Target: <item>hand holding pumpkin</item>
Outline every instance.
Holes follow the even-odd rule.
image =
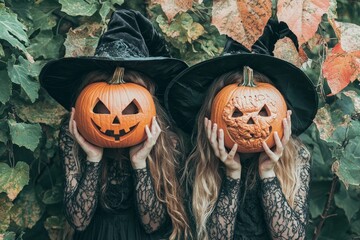
[[[76,121],[74,120],[75,110],[76,109],[72,108],[71,117],[70,116],[69,126],[69,130],[70,132],[73,136],[75,140],[80,146],[83,149],[87,156],[87,160],[91,162],[99,162],[102,158],[103,152],[103,148],[94,145],[90,143],[83,138],[78,131]]]
[[[284,149],[290,138],[291,134],[291,112],[289,109],[287,112],[287,117],[283,119],[283,123],[284,133],[283,138],[280,140],[279,136],[277,132],[274,133],[274,138],[276,145],[275,149],[273,152],[266,143],[267,142],[262,142],[263,147],[265,151],[261,153],[259,157],[259,172],[260,176],[262,179],[267,178],[274,177],[276,176],[274,170],[274,168],[278,161],[282,156]]]
[[[132,166],[134,169],[138,169],[145,168],[146,166],[146,160],[157,140],[161,132],[161,128],[157,122],[156,117],[152,117],[151,132],[147,124],[145,127],[145,130],[147,135],[147,139],[144,142],[132,147],[130,147],[130,158]]]
[[[226,175],[234,179],[239,179],[241,176],[241,168],[240,157],[237,151],[238,145],[235,143],[229,153],[224,146],[224,133],[223,129],[219,129],[219,135],[216,123],[212,124],[211,120],[205,117],[205,130],[208,138],[216,156],[225,164],[226,168]]]

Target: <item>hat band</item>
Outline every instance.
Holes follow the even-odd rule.
[[[96,57],[117,58],[142,58],[146,57],[139,47],[135,47],[132,43],[126,42],[122,39],[119,39],[119,40],[101,44],[96,48],[95,55]]]

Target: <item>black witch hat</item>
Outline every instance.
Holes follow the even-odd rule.
[[[248,66],[254,70],[268,77],[282,94],[287,102],[288,109],[292,110],[292,133],[298,135],[307,129],[314,119],[318,106],[318,96],[315,88],[312,82],[302,70],[290,63],[272,56],[272,51],[277,40],[286,36],[290,37],[298,47],[296,36],[290,31],[285,23],[279,23],[274,20],[270,20],[264,29],[264,33],[252,47],[252,53],[239,43],[230,38],[227,41],[222,56],[201,62],[186,69],[173,79],[166,89],[165,96],[165,106],[169,114],[182,130],[190,134],[196,125],[197,115],[203,103],[209,88],[212,85],[216,78],[226,73],[237,69],[242,71],[244,66]]]
[[[112,72],[117,66],[143,73],[156,83],[156,95],[161,98],[170,80],[187,67],[187,64],[179,59],[171,58],[165,44],[165,41],[155,29],[149,20],[138,12],[131,10],[120,9],[114,12],[108,25],[107,31],[101,36],[94,56],[69,57],[51,61],[44,66],[40,74],[40,83],[54,99],[64,107],[69,110],[74,102],[74,94],[81,84],[83,75],[94,70],[100,70]]]

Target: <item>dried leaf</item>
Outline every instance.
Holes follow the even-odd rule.
[[[217,27],[217,28],[221,34],[225,34],[242,44],[249,49],[262,34],[267,22],[271,16],[271,7],[272,5],[271,0],[215,0],[213,1],[212,18],[212,24]]]
[[[335,130],[336,127],[332,124],[331,117],[331,110],[329,106],[330,105],[325,105],[325,106],[319,109],[318,110],[316,115],[314,119],[314,123],[315,123],[320,134],[320,137],[322,140],[326,140],[330,138]]]
[[[328,56],[323,64],[322,72],[324,76],[327,80],[332,93],[332,94],[336,94],[346,87],[350,82],[352,82],[358,78],[360,74],[360,50],[352,52],[345,52],[339,42],[332,50]]]
[[[273,52],[275,57],[282,59],[291,63],[298,67],[300,67],[303,63],[298,51],[297,51],[296,47],[291,39],[287,37],[281,39],[276,42],[274,51]]]
[[[327,13],[330,6],[329,0],[296,0],[298,1],[290,0],[279,0],[277,6],[277,16],[280,21],[286,22],[289,27],[294,33],[297,37],[300,45],[306,42],[313,37],[318,28],[319,23],[321,22],[321,18],[323,14]]]
[[[87,23],[73,30],[71,28],[67,35],[67,39],[65,40],[64,45],[66,49],[65,57],[88,56],[93,56],[95,52],[96,47],[104,25],[96,23],[90,24]]]
[[[345,52],[349,52],[360,51],[360,26],[356,25],[357,24],[338,22],[333,20],[329,20],[338,38],[341,45],[341,47]]]
[[[37,222],[41,217],[45,209],[43,207],[38,201],[35,193],[34,189],[30,188],[25,188],[20,194],[18,198],[15,202],[15,204],[10,211],[11,219],[19,226],[23,228],[32,228]]]
[[[0,232],[4,232],[8,229],[10,222],[10,217],[9,213],[11,209],[13,206],[12,202],[7,198],[5,194],[0,194]]]
[[[171,0],[173,1],[165,0],[152,0],[152,3],[150,4],[160,4],[163,11],[167,17],[169,22],[172,21],[176,14],[177,14],[181,12],[185,12],[191,8],[193,3],[193,0]]]
[[[29,181],[29,166],[27,163],[23,162],[19,161],[21,162],[17,162],[16,167],[12,168],[8,165],[5,163],[0,163],[0,192],[6,192],[8,197],[10,200],[14,200],[25,185],[27,185]]]

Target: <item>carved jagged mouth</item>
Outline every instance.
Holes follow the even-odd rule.
[[[101,127],[99,126],[91,119],[92,122],[95,128],[99,130],[100,133],[105,135],[109,137],[113,137],[115,141],[119,141],[121,137],[125,136],[126,135],[131,133],[137,127],[139,123],[131,127],[130,127],[128,131],[125,131],[125,129],[121,129],[117,135],[114,131],[115,130],[106,130],[105,132],[101,130]]]

